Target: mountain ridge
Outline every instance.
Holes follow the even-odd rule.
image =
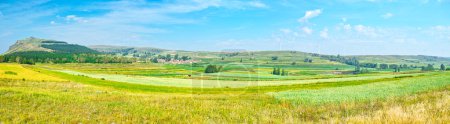
[[[62,41],[43,39],[33,37],[29,37],[21,40],[17,40],[15,44],[11,45],[9,50],[4,54],[8,54],[20,52],[24,52],[39,51],[53,53],[67,53],[71,54],[86,53],[92,53],[107,54],[125,57],[136,58],[153,58],[158,55],[175,54],[193,55],[197,55],[200,53],[208,57],[206,58],[221,58],[220,54],[231,53],[265,53],[259,55],[268,57],[280,55],[283,53],[291,53],[289,52],[309,54],[308,56],[314,55],[319,56],[337,56],[335,55],[331,55],[311,53],[299,51],[286,50],[280,51],[252,51],[232,50],[225,50],[221,52],[203,51],[194,51],[174,50],[170,50],[152,47],[139,47],[125,46],[103,45],[98,45],[86,46],[74,44],[70,44],[66,42]],[[346,55],[342,57],[355,58],[359,60],[363,63],[406,63],[410,64],[419,63],[423,64],[428,63],[446,63],[450,64],[450,58],[446,57],[433,56],[423,55]]]

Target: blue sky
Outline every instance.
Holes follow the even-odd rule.
[[[450,0],[303,0],[116,0],[112,1],[104,0],[0,0],[0,52],[4,52],[17,40],[32,36],[42,38],[60,40],[83,45],[114,45],[148,47],[154,47],[170,49],[211,51],[220,51],[224,49],[268,50],[294,50],[327,54],[356,55],[389,55],[393,54],[406,55],[430,55],[450,57]]]

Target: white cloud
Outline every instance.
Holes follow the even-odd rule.
[[[267,5],[259,1],[252,1],[248,3],[250,6],[260,8],[266,8],[267,6]]]
[[[292,30],[288,29],[280,29],[281,32],[285,34],[288,34],[292,32]]]
[[[386,13],[380,16],[383,17],[381,18],[388,19],[394,16],[394,14],[390,13]]]
[[[328,28],[324,28],[320,33],[320,37],[326,39],[328,39]]]
[[[81,22],[85,23],[89,21],[84,19],[84,18],[76,16],[77,15],[67,15],[65,18],[66,21],[69,22],[73,21],[77,22]]]
[[[313,33],[313,30],[307,27],[304,27],[301,29],[305,34],[310,35]]]
[[[352,27],[350,24],[344,24],[343,27],[344,30],[351,31]]]
[[[44,34],[50,36],[49,38],[57,39],[75,42],[85,42],[85,44],[90,44],[94,43],[99,44],[106,41],[109,43],[125,43],[122,41],[147,42],[155,42],[155,34],[164,33],[169,33],[172,32],[163,28],[158,28],[149,25],[174,24],[189,24],[201,22],[203,18],[188,17],[184,16],[181,17],[177,15],[201,11],[211,8],[236,9],[255,8],[263,8],[268,6],[263,3],[258,1],[243,1],[203,0],[175,1],[169,2],[167,1],[162,4],[155,4],[151,2],[140,0],[134,1],[123,0],[119,1],[96,3],[90,6],[85,6],[79,9],[88,11],[99,10],[106,11],[106,13],[98,16],[86,17],[82,17],[73,14],[69,14],[61,18],[63,20],[55,20],[55,22],[62,21],[66,21],[67,23],[59,25],[52,25],[48,27],[42,27],[34,30],[42,30]]]
[[[373,28],[369,26],[359,25],[357,25],[353,27],[355,31],[359,33],[367,36],[374,37],[378,36],[377,32],[376,32],[375,28]]]
[[[50,21],[50,24],[56,24],[56,22],[54,21]]]
[[[439,26],[435,26],[425,29],[425,33],[435,38],[447,40],[450,40],[450,26],[437,25]]]
[[[315,9],[317,10],[312,10],[306,11],[304,16],[298,20],[298,21],[302,23],[304,22],[308,22],[309,19],[319,16],[322,12],[322,10],[320,9]]]

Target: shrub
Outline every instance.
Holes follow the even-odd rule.
[[[278,56],[273,56],[272,55],[271,60],[278,60]]]
[[[13,75],[17,75],[17,73],[15,72],[10,71],[6,71],[5,74]]]
[[[221,71],[222,67],[223,66],[212,65],[208,65],[205,70],[205,73],[217,73]]]

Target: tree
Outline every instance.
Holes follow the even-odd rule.
[[[222,67],[223,66],[209,65],[208,65],[205,70],[205,73],[217,73],[221,71]]]
[[[434,71],[435,70],[432,64],[428,64],[427,69],[429,71]]]
[[[272,56],[271,59],[274,60],[278,60],[278,56]]]
[[[292,65],[296,65],[296,62],[295,61],[290,64]]]
[[[191,59],[191,58],[187,56],[183,56],[180,58],[184,61]]]
[[[354,73],[360,73],[361,71],[361,70],[360,66],[355,66],[355,70]]]
[[[312,63],[313,60],[308,58],[307,58],[303,60],[305,61],[303,62],[307,62]]]
[[[155,57],[156,58],[152,58],[151,61],[151,62],[156,63],[158,63],[158,59]]]
[[[389,67],[389,69],[395,69],[399,67],[397,64],[390,64]]]
[[[428,66],[426,67],[422,66],[421,68],[423,68],[420,70],[425,71],[434,71],[434,68],[432,64],[428,64]]]
[[[388,64],[380,64],[380,69],[388,69],[388,67],[389,69]]]
[[[244,62],[243,61],[242,57],[240,60],[240,63]]]
[[[172,58],[170,54],[167,54],[166,57],[166,61],[171,61]]]
[[[179,60],[179,55],[177,53],[174,57],[175,60]]]
[[[16,57],[15,62],[20,63],[21,62],[21,58],[20,57]]]
[[[278,68],[277,71],[277,75],[281,75],[281,68]]]
[[[446,69],[445,65],[443,64],[441,64],[440,69],[441,71],[445,71]]]

